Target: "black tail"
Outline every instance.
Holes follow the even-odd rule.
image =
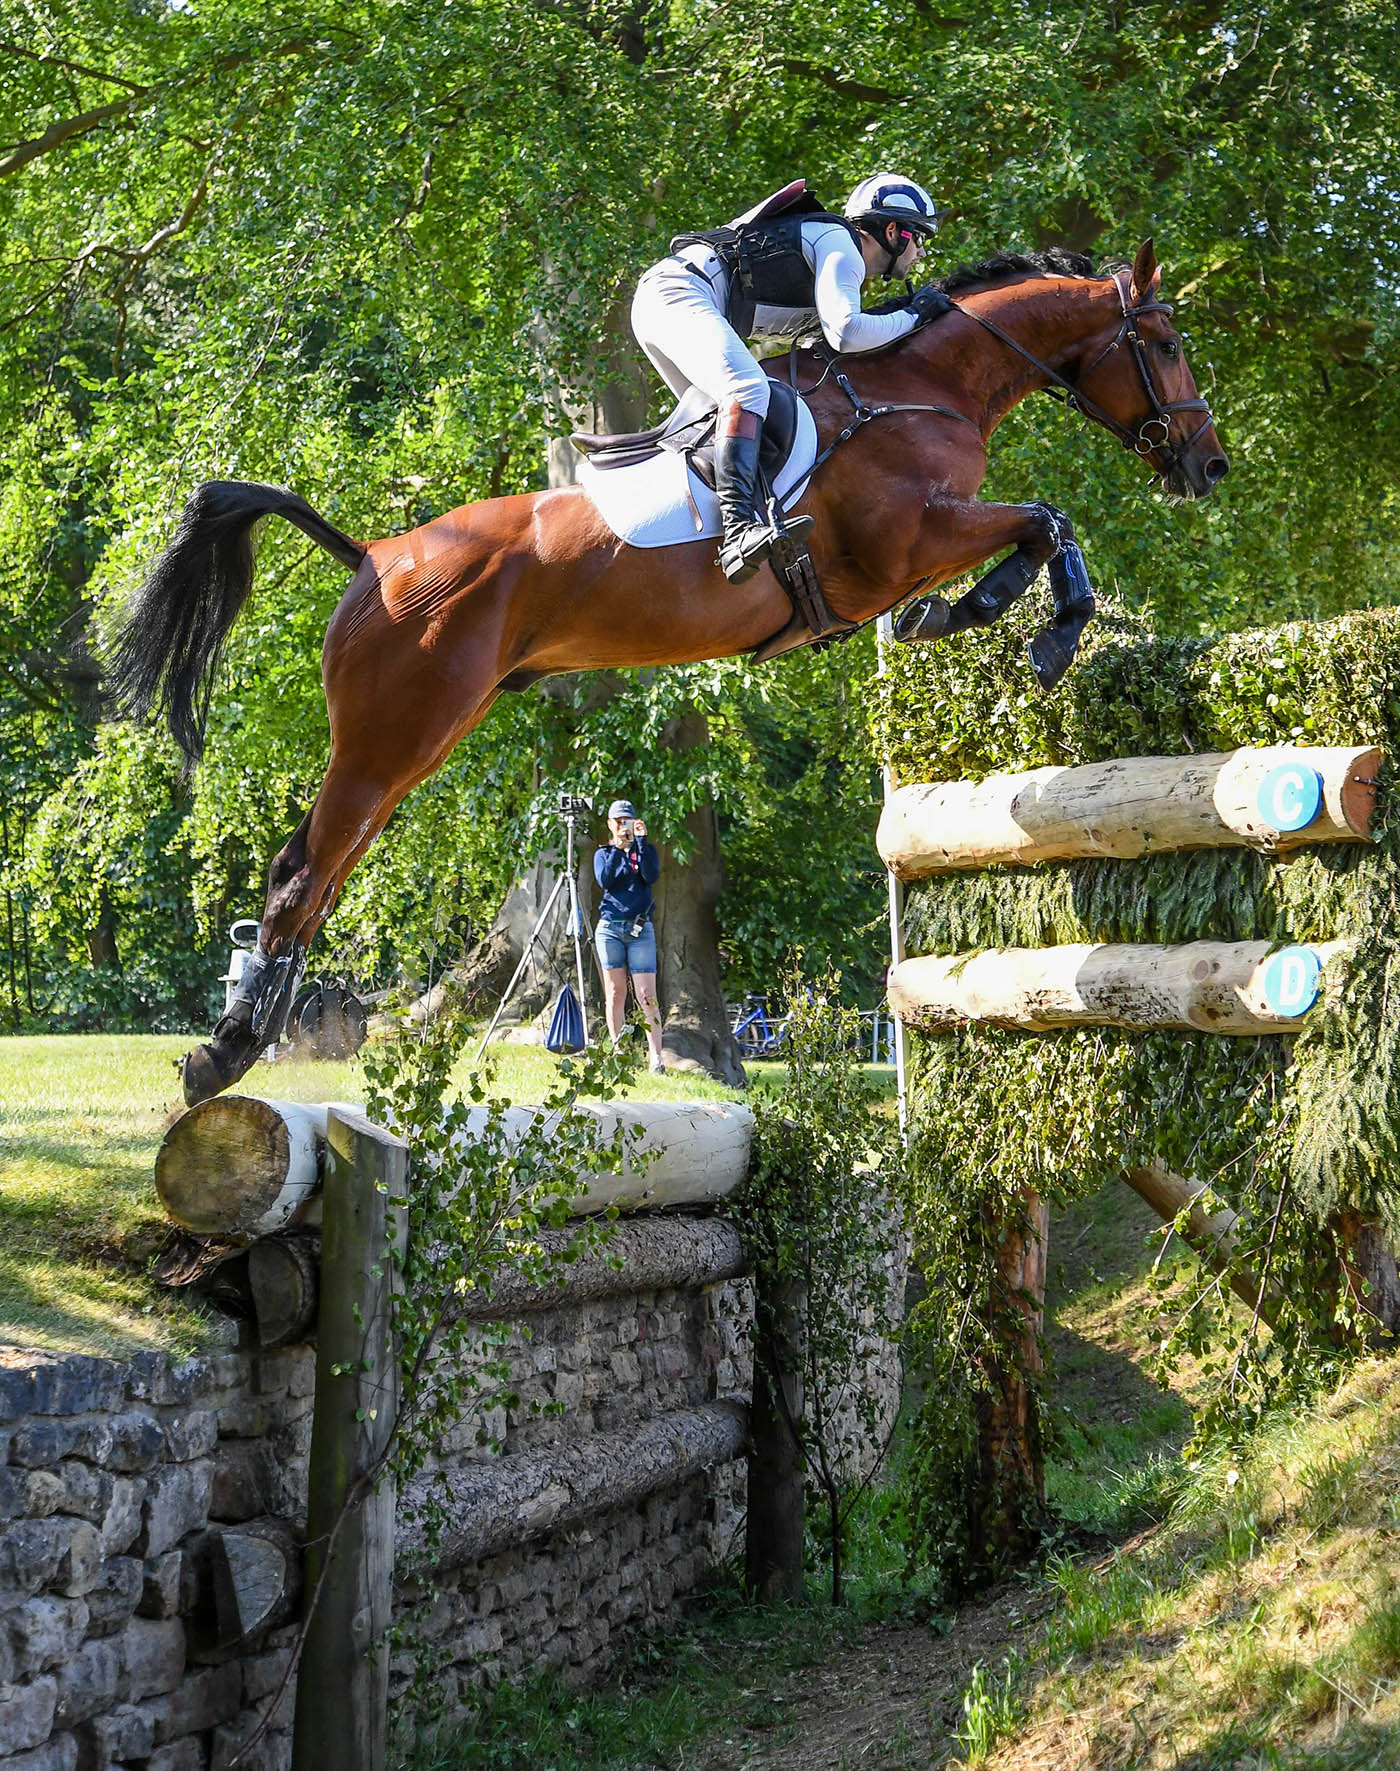
[[[156,703],[163,708],[173,737],[190,765],[201,756],[213,675],[228,634],[251,590],[255,552],[253,530],[261,518],[273,513],[288,519],[353,571],[367,551],[317,514],[306,502],[285,488],[249,482],[215,481],[200,485],[188,500],[175,536],[131,601],[109,663],[108,678],[117,703],[133,716],[144,717]]]

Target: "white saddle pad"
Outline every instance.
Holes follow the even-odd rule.
[[[666,450],[632,467],[600,470],[585,458],[578,469],[578,481],[614,533],[633,546],[651,549],[721,535],[722,527],[716,494],[691,470],[685,456]],[[779,498],[803,481],[817,456],[817,431],[806,402],[799,400],[795,441],[791,455],[775,479],[774,489]]]

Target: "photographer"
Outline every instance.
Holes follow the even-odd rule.
[[[661,1023],[656,992],[657,948],[652,920],[653,904],[651,888],[660,875],[658,850],[646,839],[646,826],[629,800],[618,799],[610,804],[607,816],[611,840],[595,852],[594,877],[603,892],[594,942],[606,987],[606,1017],[611,1037],[617,1041],[625,1023],[628,971],[646,1022],[651,1071],[663,1073]]]

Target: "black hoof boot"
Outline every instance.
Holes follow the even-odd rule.
[[[1082,553],[1077,543],[1069,541],[1048,567],[1055,608],[1053,621],[1029,642],[1028,651],[1033,671],[1040,688],[1051,691],[1062,680],[1074,659],[1084,630],[1095,611],[1095,600]]]
[[[212,1030],[210,1042],[197,1047],[182,1061],[182,1081],[187,1104],[193,1106],[229,1087],[250,1069],[260,1051],[279,1040],[305,967],[306,952],[302,944],[293,942],[283,954],[273,959],[259,943],[246,966],[231,1004]]]
[[[181,1060],[182,1089],[187,1107],[193,1107],[228,1089],[250,1069],[263,1048],[249,1036],[241,1040],[225,1041],[215,1037],[208,1043],[197,1046]]]
[[[1056,688],[1072,664],[1076,647],[1065,645],[1053,627],[1047,627],[1034,636],[1027,644],[1028,655],[1038,686],[1047,692]]]
[[[1020,597],[1038,574],[1040,567],[1024,547],[1001,560],[967,593],[951,608],[947,632],[952,635],[974,626],[985,627],[996,621],[1014,601]]]
[[[940,640],[948,634],[952,610],[946,599],[936,595],[930,595],[911,603],[902,611],[893,624],[893,638],[902,643],[927,642]]]

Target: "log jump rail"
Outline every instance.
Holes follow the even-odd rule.
[[[731,1375],[708,1394],[673,1383],[659,1411],[605,1430],[572,1429],[485,1456],[448,1449],[398,1497],[377,1466],[397,1405],[397,1377],[388,1327],[398,1264],[385,1257],[390,1220],[406,1186],[407,1147],[348,1105],[309,1105],[224,1095],[191,1109],[166,1132],[156,1163],[156,1188],[172,1220],[216,1262],[240,1264],[254,1303],[253,1342],[265,1348],[317,1335],[317,1372],[304,1555],[293,1538],[213,1545],[238,1565],[222,1583],[234,1596],[216,1621],[220,1638],[245,1638],[276,1605],[284,1617],[299,1593],[311,1610],[296,1693],[294,1771],[334,1762],[345,1771],[384,1771],[388,1657],[380,1649],[395,1587],[438,1578],[482,1560],[583,1532],[600,1514],[638,1506],[748,1455],[750,1495],[760,1496],[773,1455],[770,1421],[754,1420],[746,1380],[735,1394]],[[736,1227],[715,1210],[748,1173],[754,1126],[752,1110],[736,1103],[642,1102],[587,1108],[605,1139],[620,1125],[631,1135],[620,1173],[595,1175],[569,1203],[571,1215],[624,1210],[605,1246],[571,1263],[561,1286],[542,1286],[504,1272],[489,1294],[463,1293],[453,1313],[485,1327],[649,1293],[699,1297],[749,1273],[749,1258]],[[799,1488],[792,1566],[761,1570],[765,1578],[801,1587],[803,1543]],[[508,1112],[507,1144],[537,1120],[541,1109],[521,1107]],[[446,1508],[443,1531],[430,1542],[422,1522],[430,1510]],[[545,1228],[537,1240],[562,1245],[570,1232]],[[474,1115],[462,1137],[478,1132],[485,1115]]]
[[[1369,841],[1381,755],[1375,747],[1308,747],[1284,745],[1183,757],[1136,757],[1089,765],[994,775],[983,781],[900,786],[889,798],[877,831],[877,846],[889,870],[905,882],[963,869],[1092,858],[1131,859],[1153,854],[1237,845],[1277,853],[1305,845]],[[931,1034],[972,1022],[1042,1033],[1083,1025],[1247,1036],[1300,1031],[1329,978],[1342,972],[1347,948],[1341,941],[1290,946],[1258,941],[1197,941],[1177,945],[1082,943],[905,958],[891,970],[889,1007],[907,1025]]]
[[[1374,811],[1380,752],[1373,748],[1309,748],[1289,745],[1180,757],[1137,757],[1075,767],[1050,767],[970,781],[901,786],[891,794],[877,829],[877,848],[890,871],[905,882],[953,870],[1061,859],[1108,857],[1128,859],[1155,853],[1233,846],[1279,851],[1307,844],[1366,841]]]

